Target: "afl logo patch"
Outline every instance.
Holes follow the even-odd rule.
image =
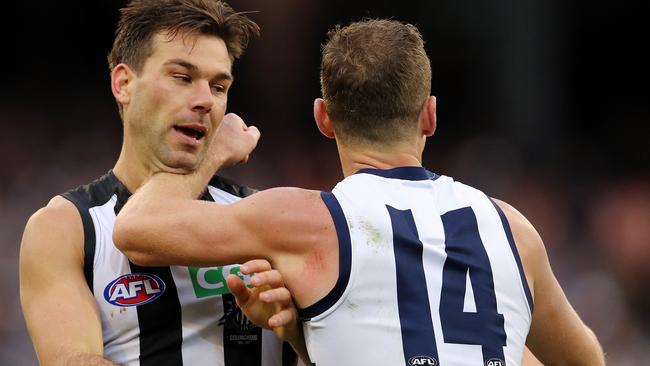
[[[114,305],[124,307],[136,306],[146,304],[155,300],[163,294],[166,286],[162,279],[152,274],[138,273],[122,275],[109,283],[104,290],[104,297],[106,301]]]
[[[411,366],[438,366],[437,360],[433,358],[428,356],[414,356],[409,359],[408,364]]]
[[[506,365],[504,361],[498,358],[493,358],[486,360],[484,364],[486,366],[504,366]]]

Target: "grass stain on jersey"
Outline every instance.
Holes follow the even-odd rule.
[[[379,249],[384,246],[385,242],[381,231],[376,227],[371,222],[367,220],[362,218],[359,223],[360,223],[361,229],[365,232],[367,239],[367,245]]]

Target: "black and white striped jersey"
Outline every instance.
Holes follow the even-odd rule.
[[[131,194],[125,187],[111,171],[92,183],[67,192],[62,195],[76,206],[81,215],[84,233],[84,271],[86,279],[98,305],[102,324],[105,357],[120,364],[135,366],[173,365],[274,366],[295,365],[296,357],[290,346],[280,340],[271,332],[253,325],[239,310],[225,282],[226,276],[231,273],[240,274],[238,265],[204,268],[174,266],[168,267],[142,267],[130,262],[113,244],[112,235],[116,214]],[[254,192],[215,175],[203,196],[205,200],[230,203]]]

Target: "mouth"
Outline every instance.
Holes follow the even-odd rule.
[[[202,140],[205,136],[207,132],[207,127],[201,124],[193,124],[177,125],[173,126],[174,130],[184,135],[197,141]]]

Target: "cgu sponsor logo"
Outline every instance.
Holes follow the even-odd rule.
[[[189,272],[195,294],[197,298],[216,296],[226,294],[230,292],[225,279],[231,274],[237,275],[245,282],[248,287],[253,287],[250,284],[250,275],[243,275],[240,270],[240,265],[226,265],[228,266],[208,267],[202,268],[188,267]]]
[[[428,356],[415,356],[410,358],[408,362],[410,366],[436,366],[438,365],[437,360],[433,358]]]
[[[110,303],[117,306],[126,307],[142,305],[153,301],[159,297],[164,293],[166,286],[162,279],[155,275],[142,273],[135,273],[121,276],[109,283],[104,290],[104,298]]]

